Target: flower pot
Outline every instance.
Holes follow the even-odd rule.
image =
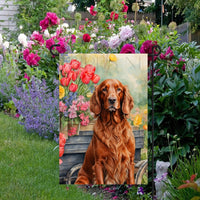
[[[70,121],[68,124],[68,136],[79,135],[80,127],[80,123],[76,124],[78,123],[73,123],[73,121]]]

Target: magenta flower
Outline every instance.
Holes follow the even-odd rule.
[[[94,11],[94,7],[95,6],[91,5],[90,10],[90,14],[94,16],[96,16],[97,12],[98,11]]]
[[[26,58],[27,64],[31,66],[31,65],[35,65],[38,66],[39,65],[38,62],[39,62],[41,58],[36,54],[32,53],[30,53]]]
[[[172,50],[171,51],[171,47],[168,47],[168,48],[165,54],[161,53],[160,58],[163,60],[170,60],[171,61],[174,56],[174,54]]]
[[[49,24],[49,20],[46,16],[44,19],[40,21],[40,25],[42,28],[42,30],[46,30],[48,28]]]
[[[55,13],[47,12],[46,16],[49,20],[50,21],[50,25],[56,25],[60,23],[60,20]]]
[[[23,53],[23,58],[25,61],[30,52],[28,48],[24,50]]]
[[[182,62],[186,62],[185,61],[184,58],[183,60],[181,56],[177,62],[176,60],[176,64],[179,65],[181,61]],[[186,67],[185,63],[182,65],[182,70],[185,71]]]
[[[41,45],[45,43],[44,42],[43,35],[39,34],[39,32],[35,31],[34,31],[31,36],[30,38],[31,40],[35,40],[39,42],[38,43]]]
[[[16,113],[15,118],[19,118],[20,116],[20,114],[18,113]]]
[[[71,38],[72,44],[76,42],[76,36],[75,35],[71,35]]]
[[[135,49],[133,45],[131,44],[125,44],[122,48],[120,52],[121,53],[135,53]]]
[[[50,47],[55,44],[55,42],[53,38],[49,38],[51,39],[46,40],[46,48],[50,50]]]
[[[117,199],[118,197],[119,196],[115,196],[111,199]]]
[[[26,72],[24,75],[24,78],[28,80],[29,82],[30,78],[27,74]]]
[[[56,48],[59,53],[61,53],[61,54],[66,52],[66,48],[67,44],[65,41],[65,38],[61,38],[57,39],[59,40],[58,44],[61,45],[56,47]]]
[[[140,53],[152,54],[152,49],[154,45],[157,45],[157,41],[154,41],[148,40],[146,41],[142,44],[142,45],[140,49]],[[148,56],[148,61],[152,61],[152,56]],[[154,56],[154,60],[156,60],[156,58],[158,57]],[[156,54],[157,53],[154,49],[154,54]]]

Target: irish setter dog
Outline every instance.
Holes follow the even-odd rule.
[[[131,127],[128,122],[127,118],[130,112],[134,105],[133,99],[129,93],[127,86],[125,86],[119,81],[115,79],[107,79],[97,86],[90,101],[90,108],[97,118],[93,131],[94,131],[92,139],[86,152],[84,162],[81,169],[79,171],[75,184],[125,184],[123,183],[131,184],[135,184],[134,177],[134,167],[135,145],[135,139]]]

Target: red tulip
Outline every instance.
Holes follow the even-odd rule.
[[[74,59],[72,59],[70,63],[71,68],[76,70],[80,68],[79,67],[81,66],[81,63],[78,61]]]
[[[90,78],[92,78],[94,74],[96,69],[95,66],[93,66],[89,64],[85,66],[85,71]]]
[[[62,157],[64,153],[64,147],[59,147],[59,157]]]
[[[69,85],[69,90],[72,92],[76,92],[77,88],[78,90],[78,85],[73,83],[71,83],[70,87]]]
[[[99,82],[100,78],[100,76],[96,74],[94,74],[94,76],[92,77],[92,81],[95,85],[96,84]]]
[[[91,79],[90,75],[89,77],[88,74],[85,72],[84,71],[81,75],[81,79],[84,84],[89,84],[89,83]]]
[[[71,78],[69,78],[63,77],[60,81],[61,85],[66,86],[68,86],[70,82]]]
[[[67,75],[65,74],[67,74],[71,71],[71,67],[69,63],[65,63],[62,68],[62,75],[65,76]]]

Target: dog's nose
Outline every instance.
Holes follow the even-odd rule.
[[[115,103],[116,102],[116,98],[114,97],[110,97],[108,100],[111,105]]]

